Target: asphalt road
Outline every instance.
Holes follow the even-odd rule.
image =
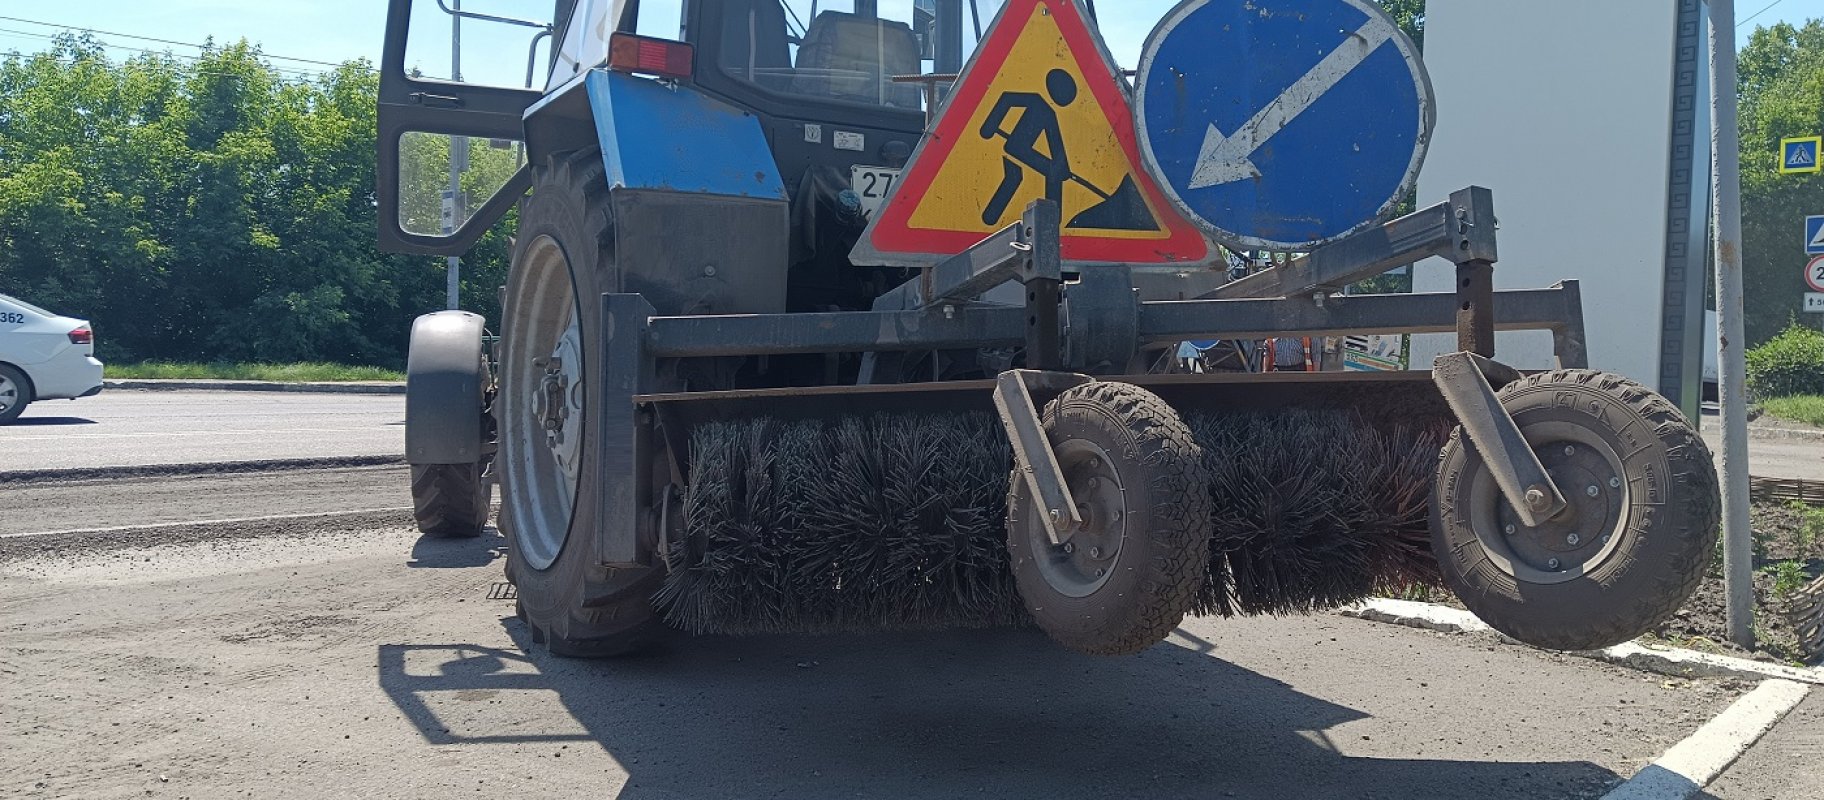
[[[396,395],[366,395],[224,392],[112,391],[74,401],[48,401],[31,405],[14,424],[0,428],[0,473],[24,470],[87,468],[404,454],[404,397]]]
[[[568,662],[534,649],[509,600],[490,599],[500,578],[500,540],[422,541],[401,524],[202,526],[177,540],[112,533],[6,539],[0,560],[0,719],[6,719],[7,746],[0,749],[0,795],[11,797],[223,797],[280,793],[323,797],[594,796],[627,798],[844,797],[1592,798],[1640,768],[1733,700],[1742,685],[1672,680],[1471,636],[1435,634],[1334,616],[1190,621],[1169,641],[1135,658],[1089,658],[1066,653],[1031,631],[907,635],[677,639],[655,656],[608,662]]]

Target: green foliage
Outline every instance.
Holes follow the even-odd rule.
[[[1768,400],[1796,395],[1824,395],[1824,332],[1792,325],[1773,339],[1746,352],[1747,380],[1749,389],[1758,398]]]
[[[1813,507],[1798,501],[1792,501],[1790,508],[1800,519],[1795,537],[1795,545],[1800,559],[1809,559],[1818,543],[1824,539],[1824,508]]]
[[[1424,43],[1424,33],[1426,14],[1426,0],[1378,0],[1380,6],[1389,13],[1407,35],[1411,37],[1422,51]]]
[[[1802,565],[1796,561],[1788,560],[1777,563],[1766,569],[1774,576],[1774,585],[1773,592],[1776,597],[1784,598],[1788,597],[1801,588],[1808,582],[1808,577]]]
[[[1793,396],[1767,398],[1761,401],[1762,408],[1769,416],[1824,428],[1824,396],[1816,395],[1792,395]]]
[[[443,306],[444,261],[377,252],[374,177],[377,75],[368,63],[352,62],[308,82],[282,80],[246,42],[211,48],[193,63],[154,53],[114,63],[91,38],[65,35],[44,53],[0,57],[0,287],[30,302],[94,321],[104,361],[160,359],[204,362],[309,361],[402,365],[410,319]],[[497,315],[496,288],[505,277],[506,233],[495,229],[465,262],[464,303],[471,310]],[[477,155],[477,174],[511,168],[512,153],[497,151]],[[418,156],[447,163],[447,139],[442,151]]]
[[[1803,287],[1799,281],[1803,252],[1800,247],[1802,217],[1824,210],[1824,175],[1782,175],[1778,174],[1778,142],[1783,138],[1824,132],[1824,21],[1812,20],[1800,27],[1782,23],[1757,30],[1740,54],[1740,76],[1743,201],[1743,247],[1746,331],[1749,342],[1764,342],[1777,334],[1798,311]]]
[[[105,368],[108,379],[168,379],[245,380],[295,382],[400,381],[405,379],[402,372],[371,366],[354,366],[325,362],[269,363],[208,363],[157,361],[127,364],[107,364]]]

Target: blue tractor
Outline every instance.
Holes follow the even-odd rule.
[[[381,246],[399,252],[458,257],[517,210],[500,321],[452,310],[422,316],[412,330],[407,440],[418,523],[428,536],[481,533],[497,485],[508,578],[531,636],[562,656],[607,656],[636,650],[672,628],[713,634],[1034,625],[1077,652],[1126,655],[1160,642],[1189,614],[1310,612],[1417,583],[1446,585],[1499,630],[1539,646],[1582,650],[1627,640],[1659,623],[1688,597],[1714,549],[1718,490],[1708,451],[1667,400],[1619,377],[1586,369],[1577,285],[1495,293],[1492,195],[1476,188],[1249,276],[1232,275],[1225,255],[1164,265],[1070,257],[1069,236],[1086,218],[1112,228],[1139,188],[1044,169],[1023,190],[1013,159],[970,215],[999,226],[960,246],[932,240],[928,262],[879,257],[862,243],[871,221],[916,198],[893,188],[982,55],[1002,3],[852,0],[557,0],[547,23],[430,0],[390,0],[379,108],[378,196]],[[1312,371],[1171,374],[1179,342],[1455,332],[1459,347],[1430,370],[1370,374]],[[449,81],[423,76],[419,39],[440,40],[451,21],[531,32],[526,79]],[[1434,255],[1458,270],[1459,290],[1435,295],[1336,295],[1340,287]],[[1493,360],[1495,329],[1551,331],[1560,369],[1526,375]],[[1034,109],[1068,106],[1080,88],[1054,73],[983,136],[1040,128]],[[1044,14],[1095,15],[1081,0],[1018,0]],[[1029,157],[1062,164],[1057,149]]]

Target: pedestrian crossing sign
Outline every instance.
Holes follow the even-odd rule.
[[[1781,174],[1815,174],[1824,169],[1820,162],[1820,153],[1824,148],[1824,137],[1813,136],[1782,139],[1781,146]]]
[[[950,92],[937,118],[851,255],[855,264],[926,267],[967,249],[1018,220],[1029,203],[1042,197],[1058,202],[1063,216],[1062,254],[1066,263],[1176,264],[1209,261],[1215,246],[1173,208],[1141,165],[1128,89],[1079,0],[1008,0]]]

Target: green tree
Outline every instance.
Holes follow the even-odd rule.
[[[1741,52],[1740,90],[1743,202],[1743,252],[1747,335],[1751,346],[1772,339],[1798,314],[1802,296],[1801,269],[1804,264],[1800,226],[1805,215],[1824,213],[1824,175],[1781,175],[1778,171],[1778,151],[1781,138],[1824,133],[1824,21],[1811,20],[1802,26],[1781,23],[1757,30]]]

